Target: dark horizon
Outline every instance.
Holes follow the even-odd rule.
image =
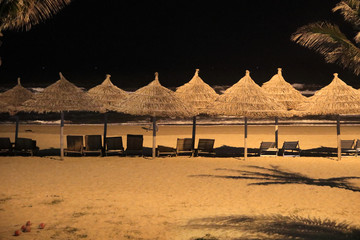
[[[277,67],[282,67],[285,80],[292,83],[315,84],[325,86],[331,82],[334,72],[339,73],[339,77],[348,84],[356,88],[360,87],[359,77],[335,64],[327,64],[320,55],[290,41],[290,36],[299,27],[315,21],[327,21],[339,24],[349,30],[349,26],[345,25],[338,13],[332,13],[331,10],[338,1],[324,1],[316,0],[292,1],[276,0],[258,3],[246,0],[232,4],[220,4],[212,2],[192,1],[121,2],[113,0],[74,0],[71,4],[58,13],[54,18],[38,25],[28,32],[5,31],[0,52],[3,64],[0,68],[0,77],[3,88],[15,86],[17,77],[21,77],[22,84],[26,87],[46,87],[59,79],[58,72],[62,72],[67,79],[80,87],[90,88],[99,84],[104,80],[106,74],[111,74],[113,83],[122,89],[134,89],[142,87],[154,79],[154,72],[159,72],[159,78],[162,86],[175,88],[191,80],[196,68],[200,68],[200,77],[210,85],[232,85],[245,75],[245,70],[250,70],[251,76],[259,86],[277,73]]]

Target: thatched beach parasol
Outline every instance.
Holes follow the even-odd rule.
[[[3,113],[10,113],[14,112],[14,109],[6,103],[0,100],[0,112]]]
[[[263,84],[261,88],[263,89],[266,94],[274,99],[279,103],[285,106],[289,110],[297,110],[301,104],[308,99],[304,96],[289,83],[285,81],[282,75],[282,69],[278,67],[278,73],[275,75],[268,81]],[[275,144],[278,148],[278,119],[279,118],[275,117]]]
[[[127,98],[129,94],[125,91],[119,88],[112,83],[110,79],[111,75],[107,74],[105,79],[101,84],[94,87],[88,90],[88,94],[95,100],[103,105],[103,107],[107,110],[109,109],[118,102],[123,100]],[[105,111],[104,118],[104,127],[103,146],[105,147],[106,143],[107,127],[107,115]]]
[[[6,91],[0,95],[0,100],[6,103],[11,106],[13,106],[16,108],[15,109],[21,106],[21,104],[32,97],[33,97],[34,93],[29,90],[25,88],[21,85],[20,78],[18,78],[17,81],[17,85],[14,87]]]
[[[194,109],[197,113],[202,114],[208,114],[210,109],[213,105],[218,96],[219,96],[212,87],[211,87],[202,80],[199,75],[199,69],[196,69],[195,73],[193,77],[190,81],[179,87],[177,89],[175,92],[177,96],[181,98],[184,102],[188,103],[191,109]],[[193,142],[193,149],[194,149],[196,129],[196,115],[193,118],[193,132],[192,136]]]
[[[317,91],[311,98],[309,102],[305,102],[301,107],[302,109],[306,109],[305,112],[308,115],[333,115],[337,116],[337,134],[338,156],[338,160],[342,159],[341,158],[341,149],[340,126],[340,114],[356,115],[360,115],[360,92],[348,85],[343,81],[339,78],[337,73],[334,73],[334,77],[331,83],[323,88]]]
[[[289,116],[289,114],[284,106],[278,103],[273,99],[266,95],[266,93],[250,78],[250,73],[247,69],[245,76],[242,78],[235,84],[227,90],[224,94],[219,96],[215,103],[214,108],[214,114],[218,115],[237,116],[244,117],[245,122],[244,143],[244,148],[245,150],[244,157],[247,158],[247,117],[255,118],[278,117],[285,117]]]
[[[161,85],[158,79],[158,74],[156,71],[155,75],[155,79],[149,84],[139,89],[132,94],[126,99],[118,104],[113,110],[122,112],[133,115],[151,116],[153,119],[153,147],[152,156],[155,157],[156,141],[156,117],[190,117],[195,115],[189,108],[180,98],[176,96],[174,92],[166,88]]]
[[[102,103],[105,108],[109,106],[114,105],[115,103],[120,101],[124,99],[128,96],[127,92],[119,88],[112,83],[110,79],[111,75],[107,74],[105,79],[101,84],[94,87],[88,90],[88,94],[94,99]]]
[[[15,141],[16,143],[18,137],[19,117],[16,113],[21,108],[21,104],[34,96],[34,93],[29,90],[25,88],[21,85],[20,78],[18,78],[17,81],[17,85],[1,94],[0,95],[0,101],[1,101],[7,104],[8,106],[6,110],[10,115],[14,115],[16,121],[15,136]]]
[[[37,94],[31,99],[23,103],[23,111],[43,113],[50,112],[58,112],[61,114],[60,135],[60,140],[61,158],[62,160],[64,155],[63,142],[63,135],[64,115],[64,111],[103,111],[102,107],[100,103],[96,103],[90,96],[81,89],[77,87],[64,78],[64,76],[59,72],[60,78],[58,81],[47,87],[42,92]]]
[[[285,81],[285,80],[282,75],[282,69],[278,67],[278,73],[272,77],[269,81],[263,83],[262,88],[268,96],[272,97],[273,98],[278,102],[282,104],[289,110],[296,110],[307,98],[304,96],[289,83]]]

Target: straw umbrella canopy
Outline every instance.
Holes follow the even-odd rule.
[[[285,81],[284,77],[282,75],[282,69],[278,67],[278,73],[272,77],[269,81],[265,82],[262,86],[262,88],[266,94],[274,99],[279,103],[285,106],[289,110],[298,110],[300,105],[308,99],[304,96],[289,83]],[[278,119],[279,118],[275,117],[275,139],[276,147],[278,147]]]
[[[21,107],[21,104],[34,96],[34,93],[29,90],[25,88],[21,85],[20,78],[18,78],[17,81],[17,85],[14,87],[6,91],[0,95],[0,100],[8,105],[5,112],[9,112],[10,115],[15,115],[16,125],[15,132],[15,142],[17,141],[18,135],[19,118],[16,114],[17,110],[18,112]],[[1,110],[4,111],[4,109]]]
[[[155,157],[156,141],[156,117],[189,117],[195,115],[186,104],[180,98],[176,96],[174,92],[162,86],[159,81],[158,77],[158,73],[156,71],[155,76],[155,80],[154,80],[146,86],[139,89],[132,94],[126,99],[118,104],[113,110],[122,112],[133,115],[146,116],[151,116],[153,119],[153,145],[152,156]]]
[[[10,106],[12,106],[16,109],[18,109],[21,105],[24,102],[29,99],[33,97],[34,93],[29,90],[25,88],[21,85],[20,78],[18,78],[17,81],[18,81],[16,86],[6,91],[0,95],[0,100],[6,103]]]
[[[344,114],[353,115],[360,115],[360,95],[359,91],[348,85],[343,81],[339,78],[337,73],[334,73],[334,77],[331,83],[323,88],[317,91],[311,98],[309,102],[305,102],[300,108],[305,109],[305,114],[310,115],[333,115],[337,116],[337,134],[338,156],[338,160],[342,159],[341,158],[341,150],[340,127],[340,115]]]
[[[13,107],[4,102],[0,100],[0,112],[3,113],[11,113],[16,111],[12,108]]]
[[[285,107],[277,102],[272,98],[267,95],[252,79],[250,76],[250,72],[247,69],[245,76],[242,78],[235,84],[227,90],[224,94],[219,96],[215,103],[214,108],[214,114],[220,115],[235,116],[239,116],[244,117],[245,121],[244,146],[245,151],[244,155],[247,159],[247,117],[255,118],[278,117],[286,117],[290,116]]]
[[[200,78],[199,73],[199,69],[196,69],[195,73],[193,77],[190,81],[179,87],[177,89],[175,92],[177,96],[181,98],[184,102],[188,103],[190,107],[200,114],[208,114],[210,109],[213,105],[218,96],[219,96],[212,87],[207,84]],[[193,140],[193,150],[194,148],[195,141],[196,125],[196,115],[193,118],[193,132],[192,136]]]
[[[120,101],[124,99],[128,96],[127,92],[119,88],[112,83],[110,79],[111,75],[107,74],[105,79],[101,84],[94,87],[88,90],[88,94],[94,99],[102,103],[105,108],[109,108],[107,107],[115,104],[115,103]]]
[[[53,112],[57,112],[61,114],[60,135],[60,139],[61,159],[64,157],[63,140],[64,111],[103,111],[101,104],[96,103],[88,94],[81,89],[77,87],[66,79],[64,77],[60,71],[60,79],[56,82],[45,88],[42,92],[37,94],[31,99],[23,103],[23,110],[25,111],[42,113]]]
[[[88,94],[96,101],[100,102],[106,110],[107,109],[108,109],[117,102],[123,100],[128,97],[129,94],[125,91],[119,88],[112,83],[110,79],[111,75],[107,74],[105,79],[101,84],[94,87],[88,90]],[[107,115],[105,111],[104,118],[104,132],[103,143],[104,149],[106,145],[107,125]]]
[[[299,106],[301,104],[308,99],[304,96],[289,83],[285,81],[284,77],[282,75],[282,69],[278,67],[278,73],[272,77],[269,81],[265,82],[262,86],[262,88],[268,95],[269,96],[273,98],[278,102],[282,104],[289,110],[296,110]]]

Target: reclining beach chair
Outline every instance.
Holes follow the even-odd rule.
[[[198,156],[200,154],[215,155],[214,146],[215,139],[199,139],[198,146],[198,147],[195,152],[195,156]]]
[[[83,136],[71,135],[67,135],[66,140],[67,138],[67,147],[68,148],[64,149],[64,154],[67,155],[70,153],[74,153],[82,155],[83,153],[83,146],[84,148],[83,140]]]
[[[259,149],[259,156],[275,156],[275,158],[278,154],[279,149],[275,147],[275,142],[263,142],[265,141],[261,142]]]
[[[143,135],[134,135],[128,134],[127,137],[127,147],[126,152],[125,150],[126,155],[138,155],[143,156]]]
[[[39,147],[36,146],[36,141],[28,138],[17,138],[16,143],[15,141],[14,153],[28,153],[32,156],[33,156],[39,151]]]
[[[13,145],[10,140],[10,138],[0,138],[0,152],[2,153],[6,153],[11,154],[13,150]]]
[[[357,143],[356,144],[355,139],[351,140],[341,140],[341,154],[346,156],[355,155],[355,156],[357,155],[357,151],[356,147]]]
[[[85,147],[83,151],[84,156],[85,155],[87,154],[98,153],[100,157],[101,155],[102,157],[102,149],[103,151],[102,144],[102,136],[100,135],[86,135],[85,138]]]
[[[105,149],[105,154],[107,157],[108,153],[115,153],[124,154],[124,150],[123,143],[121,135],[120,137],[108,137],[106,138]]]
[[[161,145],[158,145],[157,149],[156,150],[156,156],[165,155],[172,156],[176,156],[176,149],[174,148]]]
[[[177,140],[176,155],[183,154],[190,154],[191,157],[194,154],[193,147],[193,145],[192,138],[178,138]]]
[[[299,145],[299,141],[285,141],[283,144],[282,150],[283,152],[283,156],[291,156],[293,157],[300,156],[300,154],[301,150]]]

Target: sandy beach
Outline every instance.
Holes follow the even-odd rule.
[[[1,156],[0,164],[0,239],[177,239],[358,239],[360,234],[360,157],[343,157],[341,161],[336,161],[336,157],[250,157],[245,161],[243,157],[164,157],[153,159],[147,156],[143,157],[65,157],[64,161],[60,161],[58,156]],[[286,140],[299,140],[302,150],[323,147],[336,148],[336,126],[279,126],[279,144]],[[215,148],[220,149],[225,146],[234,149],[243,147],[243,126],[198,126],[196,138],[215,138]],[[20,125],[19,137],[34,138],[41,149],[59,149],[59,125]],[[159,126],[157,144],[175,147],[177,137],[191,137],[191,126]],[[109,125],[108,136],[122,136],[126,148],[126,134],[144,134],[144,147],[150,148],[152,143],[152,132],[146,131],[140,126]],[[258,148],[261,141],[273,141],[274,126],[250,126],[248,144],[250,148]],[[64,134],[103,134],[103,125],[66,125]],[[360,128],[356,126],[342,126],[342,139],[360,139]],[[0,137],[14,137],[14,125],[3,124],[0,128]],[[23,233],[18,237],[13,236],[14,232],[29,220],[33,223],[31,232]],[[45,229],[36,229],[40,222],[46,223]]]

